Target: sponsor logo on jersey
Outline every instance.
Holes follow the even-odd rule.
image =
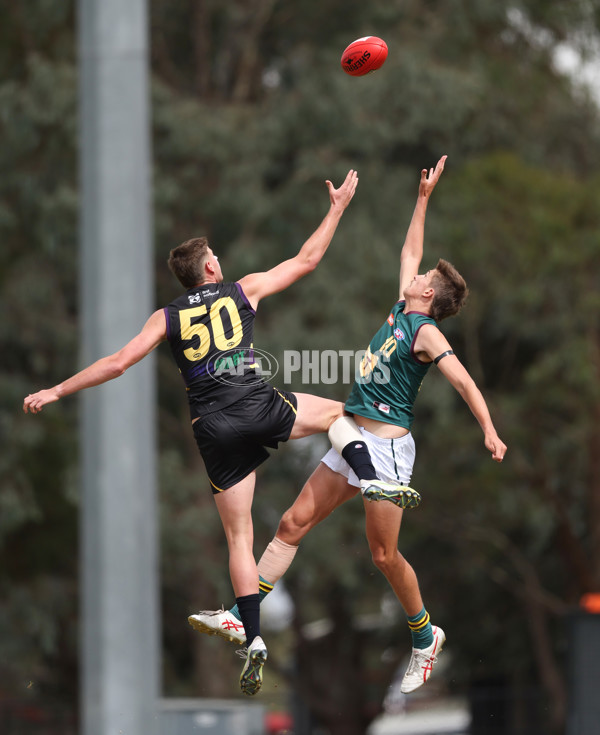
[[[403,340],[405,339],[405,335],[401,329],[397,327],[394,331],[394,336],[395,336],[397,340]]]
[[[219,290],[213,291],[209,289],[204,289],[200,292],[193,294],[188,295],[189,304],[201,303],[203,298],[209,297],[213,297],[219,294]]]
[[[392,313],[390,313],[387,319],[387,321],[390,326],[393,325],[394,321],[394,318]]]
[[[391,408],[389,405],[376,401],[373,402],[373,407],[382,412],[382,413],[389,414],[391,410]]]

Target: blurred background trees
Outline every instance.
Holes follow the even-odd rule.
[[[424,268],[445,256],[459,268],[472,288],[468,309],[442,328],[482,389],[509,450],[502,467],[491,463],[476,422],[448,384],[433,369],[417,402],[415,484],[425,497],[421,509],[406,516],[400,544],[419,574],[426,605],[449,633],[447,665],[436,686],[479,702],[509,701],[510,733],[562,732],[566,703],[565,663],[568,619],[583,593],[600,590],[600,328],[600,125],[598,103],[577,74],[565,74],[562,59],[590,57],[599,47],[600,10],[594,2],[556,0],[497,3],[492,0],[397,1],[277,0],[151,0],[157,307],[179,292],[164,263],[171,247],[195,234],[207,234],[230,280],[293,255],[327,210],[326,178],[339,184],[350,167],[359,170],[359,189],[319,270],[287,292],[261,304],[255,342],[282,361],[284,350],[363,349],[397,296],[398,255],[416,198],[419,171],[448,153],[446,171],[429,207]],[[0,281],[1,285],[0,404],[0,697],[65,712],[66,723],[77,708],[77,399],[69,399],[34,419],[20,413],[23,395],[62,380],[77,368],[77,228],[76,9],[73,2],[7,6],[0,32],[3,78],[0,82]],[[285,581],[294,603],[293,622],[273,634],[273,688],[266,682],[265,703],[282,706],[277,690],[294,692],[324,732],[362,733],[379,710],[396,668],[409,653],[410,639],[400,610],[371,562],[364,538],[362,506],[359,499],[336,512],[307,538]],[[184,393],[167,350],[159,350],[159,403],[164,686],[166,696],[237,696],[238,662],[227,643],[195,635],[184,619],[192,611],[231,603],[224,538],[188,423]],[[317,439],[284,448],[260,470],[255,506],[257,556],[327,443]],[[347,42],[369,33],[385,37],[390,50],[385,67],[358,80],[344,75],[338,61]],[[281,372],[276,384],[344,400],[350,384],[283,385]],[[208,682],[199,666],[210,655],[214,674]]]

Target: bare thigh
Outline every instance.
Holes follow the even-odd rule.
[[[297,412],[295,421],[289,439],[297,439],[317,433],[327,432],[331,424],[335,420],[344,414],[344,405],[340,402],[304,393],[295,393],[297,400]]]
[[[256,476],[254,471],[237,484],[219,493],[214,495],[216,506],[226,535],[229,542],[238,537],[252,538],[252,519],[251,512]]]
[[[397,551],[399,534],[404,510],[386,501],[373,502],[364,500],[366,534],[369,546],[373,553],[376,549],[385,550],[389,553]]]
[[[358,493],[358,488],[348,484],[345,477],[333,471],[321,462],[305,484],[294,503],[284,514],[280,522],[277,535],[281,540],[291,545],[298,545],[306,533],[329,515],[333,510]]]
[[[258,593],[258,574],[253,553],[253,529],[251,511],[255,482],[255,473],[253,472],[237,484],[214,496],[216,505],[226,534],[229,553],[229,568],[232,585],[236,597]]]

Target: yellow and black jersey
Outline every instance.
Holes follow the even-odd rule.
[[[164,308],[167,327],[167,337],[174,357],[186,385],[192,419],[221,409],[235,402],[256,388],[262,381],[254,366],[253,345],[253,333],[255,312],[238,283],[208,283],[191,288]]]

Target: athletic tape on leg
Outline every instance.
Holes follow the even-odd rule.
[[[274,585],[289,568],[297,551],[298,546],[290,545],[282,541],[276,536],[268,545],[260,559],[257,566],[259,575],[269,582]]]
[[[328,434],[329,439],[334,449],[341,455],[342,451],[349,443],[357,441],[362,442],[364,441],[361,433],[355,421],[350,416],[341,416],[332,423],[329,429]]]

